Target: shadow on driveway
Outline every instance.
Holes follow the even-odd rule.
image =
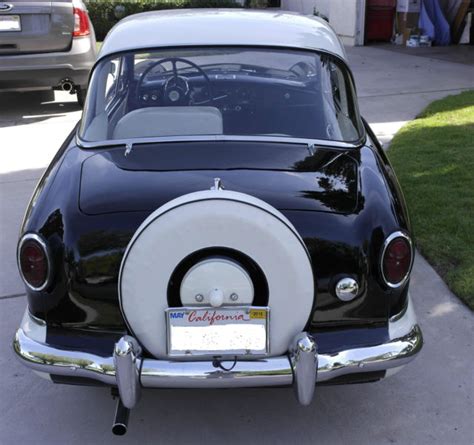
[[[44,121],[54,117],[65,117],[69,112],[80,111],[81,109],[76,100],[76,96],[63,93],[56,93],[56,97],[60,100],[55,100],[55,93],[51,91],[43,92],[13,93],[0,93],[0,128],[14,126],[31,124]]]
[[[43,169],[32,169],[0,174],[0,298],[6,297],[24,292],[24,287],[19,275],[16,264],[16,249],[20,227],[26,208],[28,202],[39,179],[43,172]]]

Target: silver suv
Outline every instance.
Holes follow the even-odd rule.
[[[3,2],[0,0],[0,91],[26,91],[52,89],[67,91],[77,95],[78,101],[82,106],[90,72],[96,58],[96,43],[95,34],[83,0],[66,0],[36,1],[20,0]]]

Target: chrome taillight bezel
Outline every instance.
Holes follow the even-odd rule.
[[[379,267],[382,279],[385,285],[392,289],[396,289],[399,288],[405,284],[409,278],[412,270],[414,259],[414,250],[413,243],[409,235],[402,231],[395,231],[388,236],[385,240],[383,245],[379,263]],[[384,260],[387,249],[391,242],[398,238],[403,238],[408,242],[410,249],[410,264],[407,272],[404,276],[400,282],[394,283],[390,282],[386,277],[384,271]]]
[[[48,287],[51,281],[51,277],[52,273],[50,253],[47,245],[43,238],[39,235],[34,233],[26,233],[20,240],[18,244],[17,251],[17,264],[20,275],[27,288],[33,291],[38,292],[43,290]],[[42,285],[37,287],[33,286],[26,278],[23,273],[21,265],[21,252],[22,248],[26,242],[32,240],[38,243],[44,252],[46,260],[47,265],[47,269],[46,278]]]

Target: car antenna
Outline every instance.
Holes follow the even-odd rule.
[[[129,142],[131,143],[126,143],[126,147],[124,155],[126,157],[130,154],[133,148],[133,143]]]

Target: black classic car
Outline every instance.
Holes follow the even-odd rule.
[[[411,230],[404,199],[392,169],[377,139],[359,114],[354,83],[341,42],[324,20],[287,13],[211,10],[193,10],[139,14],[121,21],[108,35],[92,73],[83,118],[64,143],[37,186],[25,215],[18,247],[18,265],[28,293],[28,307],[14,339],[14,350],[24,364],[57,383],[109,385],[119,396],[113,432],[123,434],[127,429],[128,411],[137,404],[142,388],[226,388],[293,385],[299,403],[309,405],[317,384],[373,382],[391,374],[416,357],[423,343],[410,298],[409,281],[414,252]]]

